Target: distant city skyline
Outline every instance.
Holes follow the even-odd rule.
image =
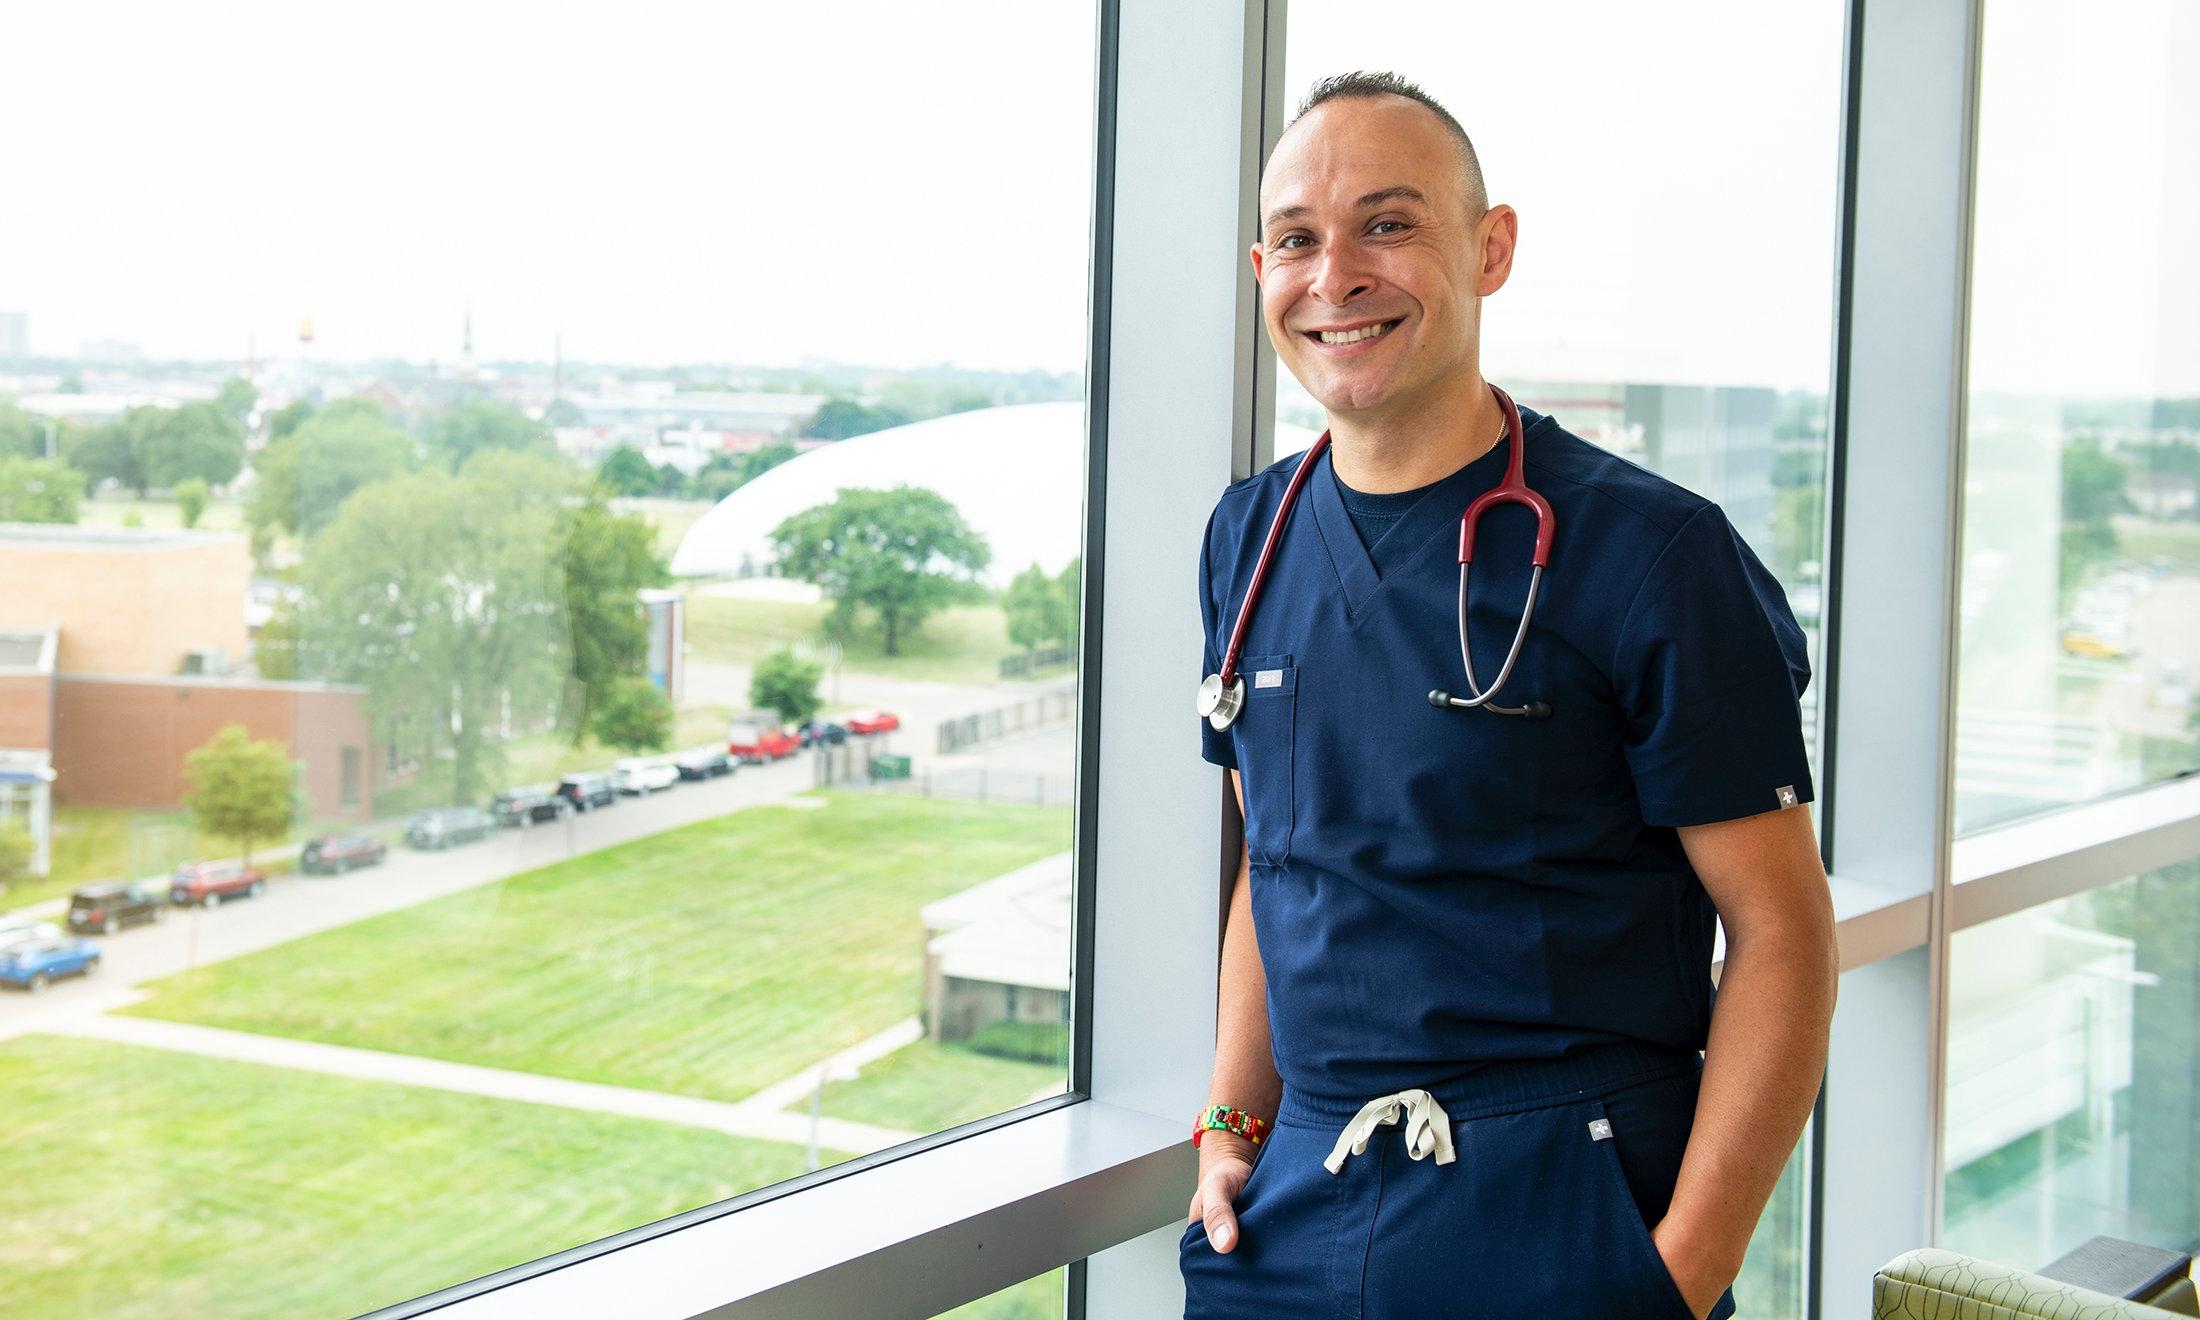
[[[1090,5],[865,4],[810,10],[621,8],[616,22],[541,6],[392,4],[349,22],[266,2],[201,12],[136,2],[44,7],[0,15],[0,42],[39,54],[0,84],[0,120],[41,129],[12,140],[10,184],[40,204],[0,214],[0,311],[25,311],[31,352],[66,357],[95,340],[134,343],[151,359],[276,360],[297,354],[297,325],[310,316],[319,360],[455,362],[469,312],[478,361],[550,361],[559,336],[569,362],[800,367],[805,362],[1081,372],[1086,351],[1094,11]],[[1484,305],[1485,371],[1504,376],[1825,388],[1831,357],[1842,19],[1838,0],[1778,6],[1723,0],[1650,10],[1609,0],[1524,11],[1404,0],[1375,12],[1337,0],[1293,0],[1287,54],[1287,110],[1316,76],[1353,67],[1394,67],[1446,100],[1475,138],[1495,199],[1519,207],[1523,230],[1513,278]],[[2160,0],[2070,14],[2055,0],[2004,0],[1989,11],[1979,169],[1971,359],[1975,388],[2094,394],[2200,393],[2200,253],[2173,238],[2200,212],[2200,175],[2179,165],[2200,141],[2200,93],[2151,53],[2189,46],[2200,13]]]

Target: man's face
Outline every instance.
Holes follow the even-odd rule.
[[[1271,159],[1261,187],[1261,234],[1250,251],[1269,336],[1285,366],[1332,415],[1384,416],[1428,405],[1444,381],[1476,361],[1479,298],[1498,289],[1509,273],[1514,217],[1511,207],[1492,207],[1478,222],[1468,214],[1467,181],[1455,139],[1428,109],[1399,96],[1331,100],[1304,115],[1284,134]]]

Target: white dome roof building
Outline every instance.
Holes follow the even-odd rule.
[[[962,412],[858,436],[808,451],[751,480],[711,508],[689,529],[671,560],[671,571],[679,577],[763,573],[774,559],[768,536],[786,517],[832,501],[843,488],[885,489],[904,484],[932,489],[948,500],[992,548],[983,581],[999,587],[1035,562],[1052,575],[1081,552],[1085,460],[1085,406],[1080,400],[1015,405]]]

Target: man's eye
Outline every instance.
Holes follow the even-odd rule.
[[[1307,236],[1300,234],[1291,234],[1277,240],[1274,246],[1280,250],[1289,249],[1294,241],[1304,241]]]
[[[1377,222],[1370,228],[1374,230],[1379,230],[1384,226],[1396,226],[1402,228],[1404,227],[1404,222],[1386,220]]]

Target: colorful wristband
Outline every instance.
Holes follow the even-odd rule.
[[[1192,1140],[1196,1148],[1205,1131],[1214,1130],[1226,1131],[1244,1137],[1256,1147],[1263,1141],[1269,1126],[1266,1121],[1246,1111],[1225,1104],[1214,1104],[1203,1110],[1195,1122]]]

